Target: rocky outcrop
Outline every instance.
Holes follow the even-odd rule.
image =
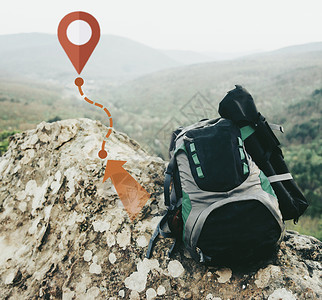
[[[321,242],[314,238],[300,235],[295,232],[287,232],[279,250],[275,256],[259,265],[235,269],[204,266],[193,261],[183,249],[177,252],[172,259],[167,257],[167,251],[172,241],[168,239],[160,239],[156,246],[152,260],[145,258],[148,241],[164,210],[162,195],[164,163],[161,159],[149,156],[137,143],[121,133],[113,132],[106,144],[109,159],[128,161],[123,167],[152,195],[136,220],[131,223],[110,180],[102,183],[106,163],[96,156],[107,129],[99,123],[84,119],[38,124],[38,128],[15,135],[6,154],[0,158],[0,294],[3,299],[192,299],[318,299],[322,292]]]

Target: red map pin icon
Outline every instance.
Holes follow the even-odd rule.
[[[88,13],[79,11],[67,14],[60,22],[58,28],[58,38],[61,45],[75,68],[79,75],[80,74],[92,53],[96,46],[100,38],[100,29],[99,25],[97,21],[93,16]],[[91,37],[82,44],[76,44],[71,41],[70,40],[67,33],[69,25],[75,21],[79,21],[86,22],[89,26],[91,30]],[[78,32],[78,36],[82,36],[83,32]]]

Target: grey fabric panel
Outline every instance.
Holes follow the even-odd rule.
[[[284,226],[279,208],[277,199],[263,190],[261,184],[259,176],[260,170],[251,159],[248,155],[247,158],[250,172],[248,177],[241,185],[230,191],[223,193],[202,191],[196,184],[191,173],[188,158],[184,152],[177,153],[177,161],[180,172],[180,177],[183,190],[189,195],[192,208],[187,220],[185,228],[185,243],[188,249],[195,252],[195,248],[204,223],[206,219],[212,210],[228,203],[238,201],[253,200],[257,200],[264,204],[268,208],[279,224],[282,230],[284,230]]]
[[[195,224],[197,219],[201,212],[218,199],[219,201],[226,197],[226,193],[217,193],[204,191],[200,189],[195,182],[191,173],[188,158],[184,152],[179,152],[176,157],[180,175],[181,185],[184,192],[188,194],[190,199],[192,208],[187,220],[185,228],[185,239],[186,245],[188,240],[190,240],[191,233]]]

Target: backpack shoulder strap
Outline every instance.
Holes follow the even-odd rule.
[[[165,173],[164,192],[165,204],[168,209],[166,213],[162,218],[156,228],[151,238],[149,243],[147,252],[146,257],[149,258],[151,257],[153,248],[159,236],[160,235],[167,238],[175,238],[175,241],[168,253],[169,257],[174,253],[180,243],[180,239],[176,239],[174,235],[168,226],[168,220],[172,213],[174,209],[176,209],[178,203],[177,203],[179,191],[178,182],[179,178],[173,181],[174,174],[176,171],[177,166],[176,165],[176,159],[175,155],[173,155],[166,169]],[[170,187],[173,182],[174,189],[170,194]]]
[[[165,172],[164,192],[165,201],[165,204],[168,208],[170,205],[170,188],[171,182],[173,175],[174,168],[176,163],[175,158],[175,154],[171,159],[169,163]]]
[[[147,251],[146,258],[151,258],[153,248],[156,242],[159,235],[162,235],[164,237],[169,238],[173,237],[173,234],[169,231],[164,230],[164,228],[167,222],[170,211],[169,209],[164,216],[162,218],[156,228],[150,240]]]

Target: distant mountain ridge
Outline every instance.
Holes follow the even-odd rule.
[[[26,34],[0,35],[0,53],[1,57],[0,62],[0,76],[4,74],[21,75],[35,79],[40,79],[47,78],[57,80],[67,77],[74,76],[76,72],[59,43],[56,35],[36,33],[24,33]],[[86,65],[82,73],[90,78],[108,80],[128,80],[142,75],[160,70],[179,66],[180,64],[160,51],[126,38],[110,35],[102,35],[100,41]]]
[[[171,58],[177,61],[186,65],[211,62],[237,59],[242,57],[260,53],[260,51],[235,52],[216,52],[212,51],[202,52],[193,51],[177,50],[163,50],[162,52],[169,56]]]
[[[84,69],[82,75],[104,82],[122,82],[134,79],[141,76],[164,70],[193,64],[206,63],[217,61],[272,55],[298,54],[302,53],[322,51],[322,42],[292,46],[269,52],[264,52],[252,54],[246,53],[225,53],[209,52],[201,53],[193,51],[169,50],[161,50],[155,49],[138,42],[123,37],[111,35],[102,35],[100,41],[89,60]],[[34,33],[24,33],[20,34],[0,35],[0,77],[8,77],[17,78],[18,76],[41,81],[48,79],[63,82],[67,79],[75,77],[76,72],[59,43],[56,35],[52,34]]]
[[[171,106],[170,110],[174,111],[186,102],[198,91],[211,100],[215,100],[216,105],[224,96],[227,91],[233,88],[235,84],[241,84],[250,90],[262,107],[270,113],[274,113],[277,107],[281,108],[304,98],[317,88],[322,87],[322,42],[289,47],[269,52],[258,53],[232,60],[210,62],[178,67],[174,69],[164,70],[151,74],[142,77],[126,83],[114,89],[114,98],[125,103],[134,103],[142,105],[147,109],[149,105],[154,107],[153,112],[158,111],[157,106],[163,107],[167,105]]]
[[[273,54],[280,53],[297,53],[297,54],[301,53],[318,51],[322,51],[322,42],[313,42],[311,43],[302,44],[294,45],[290,46],[281,48],[270,52]]]

